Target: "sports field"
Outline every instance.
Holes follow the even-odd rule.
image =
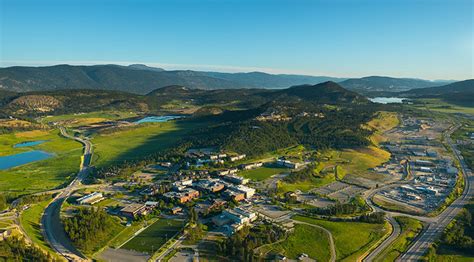
[[[168,240],[175,236],[184,226],[184,221],[169,219],[160,219],[124,245],[122,248],[125,249],[151,254],[158,250]]]

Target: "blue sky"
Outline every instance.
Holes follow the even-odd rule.
[[[377,75],[412,77],[431,79],[460,79],[473,78],[474,0],[323,0],[184,0],[164,1],[154,0],[0,0],[0,66],[23,65],[46,65],[62,63],[78,64],[131,63],[143,63],[168,69],[184,69],[230,71],[264,71],[272,73],[293,73],[350,77]]]

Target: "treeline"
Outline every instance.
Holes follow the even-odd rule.
[[[259,255],[254,253],[254,249],[265,244],[273,243],[285,237],[286,237],[285,232],[280,228],[271,224],[260,224],[251,228],[245,227],[228,238],[218,246],[220,252],[223,256],[230,257],[238,261],[254,261],[254,257]]]
[[[71,217],[65,218],[63,221],[64,228],[67,234],[77,247],[86,253],[91,253],[98,250],[101,247],[112,237],[114,230],[120,226],[119,224],[102,209],[88,208],[79,208],[78,213]]]
[[[470,254],[474,254],[474,225],[472,217],[474,212],[474,205],[472,204],[468,206],[468,209],[464,208],[456,218],[454,222],[450,224],[444,233],[441,239],[441,244],[448,246],[453,249],[469,253]]]
[[[351,198],[349,202],[343,203],[338,202],[334,205],[329,206],[324,208],[315,208],[310,210],[310,213],[319,215],[330,216],[334,216],[349,215],[361,213],[366,212],[370,210],[369,206],[366,204],[363,198],[359,196],[354,196],[356,197]]]
[[[48,253],[42,251],[39,247],[32,245],[27,244],[25,240],[16,236],[10,236],[0,242],[0,261],[36,261],[43,262],[58,261]]]
[[[287,176],[283,178],[283,182],[284,181],[288,183],[295,183],[307,181],[311,180],[313,178],[319,178],[322,176],[319,174],[315,173],[314,168],[315,170],[315,165],[310,163],[307,167],[301,170],[297,171],[293,171]]]

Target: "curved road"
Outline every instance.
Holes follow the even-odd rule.
[[[62,226],[60,219],[60,211],[62,203],[70,196],[72,192],[78,188],[87,174],[91,159],[92,145],[89,141],[76,137],[70,136],[64,128],[60,127],[61,134],[65,137],[75,140],[84,145],[83,159],[81,161],[80,170],[76,178],[55,197],[45,210],[41,221],[42,231],[45,238],[52,248],[67,259],[71,261],[80,261],[86,258],[76,249],[67,236]]]

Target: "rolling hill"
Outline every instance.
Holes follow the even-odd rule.
[[[177,101],[183,104],[189,104],[197,107],[222,105],[226,107],[245,109],[255,108],[271,102],[275,104],[297,104],[307,103],[316,105],[327,104],[335,104],[339,105],[350,104],[363,104],[370,103],[366,98],[351,91],[346,90],[336,83],[328,81],[323,84],[296,86],[285,89],[223,89],[213,90],[193,89],[176,85],[159,88],[145,95],[134,94],[119,91],[103,90],[89,90],[85,89],[73,90],[38,91],[18,93],[4,91],[0,93],[0,111],[6,115],[27,115],[32,116],[50,114],[72,113],[102,110],[130,110],[145,113],[157,112],[171,101]],[[219,111],[217,107],[212,111]]]
[[[451,103],[460,105],[469,106],[474,106],[474,79],[471,79],[452,83],[447,85],[435,87],[416,89],[410,90],[403,92],[401,92],[397,95],[401,97],[414,98],[438,98]]]

